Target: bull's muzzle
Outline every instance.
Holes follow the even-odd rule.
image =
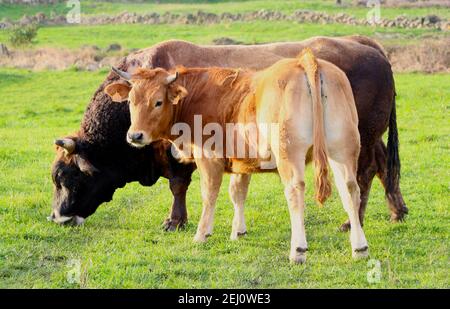
[[[49,216],[47,218],[48,221],[51,221],[61,225],[73,225],[77,226],[83,224],[85,220],[85,219],[79,216],[61,216],[52,212],[53,213]]]

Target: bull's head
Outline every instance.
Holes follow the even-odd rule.
[[[80,141],[75,137],[62,138],[55,141],[57,148],[57,155],[52,168],[52,177],[54,185],[54,195],[52,207],[52,212],[48,219],[61,224],[72,223],[78,225],[83,223],[84,219],[93,213],[101,203],[110,201],[114,192],[117,187],[113,182],[113,178],[109,171],[101,170],[94,166],[88,159],[88,155],[81,145]]]
[[[170,129],[173,119],[173,113],[174,105],[187,95],[186,89],[177,83],[178,73],[172,74],[162,69],[139,69],[132,75],[114,68],[112,70],[125,80],[116,82],[109,85],[105,88],[105,93],[109,95],[114,102],[124,102],[129,101],[131,121],[131,125],[127,133],[127,142],[136,147],[140,148],[157,140],[166,138],[170,133]]]

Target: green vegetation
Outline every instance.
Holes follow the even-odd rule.
[[[444,36],[441,32],[434,30],[385,28],[361,26],[339,25],[302,24],[284,21],[272,22],[257,21],[250,23],[241,23],[219,24],[203,26],[197,25],[144,25],[140,24],[126,25],[67,26],[49,27],[40,28],[36,40],[35,47],[43,47],[47,46],[58,47],[78,48],[87,45],[95,45],[101,47],[105,47],[112,43],[118,43],[127,48],[144,48],[170,38],[188,40],[196,43],[209,44],[215,38],[226,36],[247,43],[259,43],[279,41],[300,40],[319,35],[332,36],[340,36],[358,34],[370,36],[396,42],[409,43],[419,40],[426,36]],[[0,31],[0,42],[6,41],[6,32]]]
[[[398,99],[398,121],[401,144],[402,172],[402,190],[410,211],[406,223],[390,224],[380,183],[375,180],[368,206],[365,228],[372,258],[381,261],[382,276],[380,283],[368,284],[366,275],[373,267],[366,261],[352,261],[348,234],[339,233],[336,228],[347,218],[334,190],[331,200],[321,209],[313,202],[311,167],[308,171],[306,227],[310,250],[307,265],[295,266],[288,264],[289,237],[290,233],[288,210],[277,175],[255,175],[252,181],[246,209],[249,234],[235,243],[228,240],[231,229],[232,207],[227,195],[227,178],[224,182],[218,202],[214,234],[205,245],[196,245],[192,241],[201,210],[198,173],[194,174],[188,197],[190,221],[186,230],[172,233],[163,232],[160,225],[168,213],[170,192],[165,178],[149,189],[133,183],[117,191],[113,201],[104,205],[79,228],[61,227],[45,221],[51,210],[52,188],[50,166],[54,156],[52,139],[76,131],[87,103],[107,72],[78,72],[74,70],[55,72],[31,72],[22,70],[0,69],[0,91],[2,95],[0,107],[0,287],[225,287],[229,288],[292,287],[425,287],[449,288],[449,189],[450,175],[448,110],[450,75],[434,75],[408,74],[396,76]],[[70,284],[66,276],[73,266],[72,259],[81,262],[81,284]]]
[[[401,187],[410,212],[405,223],[391,225],[380,181],[374,181],[365,222],[365,231],[370,247],[370,258],[381,262],[381,282],[370,284],[366,275],[375,267],[367,261],[352,261],[348,234],[337,232],[346,215],[334,189],[332,197],[322,209],[313,202],[311,167],[307,174],[307,212],[306,225],[310,251],[306,265],[290,265],[288,261],[290,233],[289,216],[281,184],[277,175],[253,175],[246,210],[248,235],[236,242],[229,241],[233,208],[227,194],[228,176],[224,181],[218,202],[214,234],[205,245],[196,245],[192,241],[201,211],[201,202],[198,173],[194,175],[188,195],[189,222],[186,230],[172,233],[162,232],[161,224],[168,214],[171,195],[167,180],[161,179],[151,188],[132,183],[117,191],[113,201],[104,205],[80,227],[61,227],[45,221],[51,210],[52,190],[50,167],[54,157],[53,140],[76,131],[88,102],[108,71],[87,72],[74,70],[34,72],[25,70],[0,68],[0,228],[0,288],[11,287],[74,287],[102,288],[111,287],[168,287],[281,288],[340,287],[347,288],[366,287],[373,288],[416,287],[449,288],[450,173],[448,110],[450,99],[450,75],[397,74],[396,79],[398,124],[401,145],[402,173]],[[276,22],[226,23],[208,26],[186,25],[114,25],[41,27],[33,40],[32,47],[80,48],[84,45],[95,45],[102,48],[116,42],[126,50],[146,47],[167,39],[183,39],[198,43],[210,43],[218,37],[228,37],[247,43],[300,40],[318,35],[337,36],[356,34],[368,35],[389,43],[414,43],[431,36],[448,37],[447,33],[423,29],[380,28],[360,26],[305,24],[284,21]],[[290,13],[299,8],[333,13],[344,12],[362,19],[369,10],[364,7],[339,8],[334,5],[334,0],[240,1],[197,1],[193,0],[129,3],[82,0],[81,14],[117,14],[124,11],[141,13],[167,11],[185,13],[200,10],[217,13],[254,11],[262,8]],[[0,18],[20,19],[24,14],[33,15],[38,12],[63,14],[69,11],[64,2],[54,5],[18,5],[0,4]],[[394,18],[399,15],[418,16],[433,14],[448,18],[450,11],[434,8],[407,9],[382,7],[381,17]],[[79,283],[70,283],[66,278],[74,265],[80,261],[82,274]],[[8,42],[9,31],[0,30],[0,42]]]
[[[30,24],[32,25],[22,26],[15,26],[11,29],[9,31],[9,41],[12,45],[16,47],[19,46],[23,46],[30,45],[35,37],[37,36],[38,27],[39,26],[35,25]]]
[[[155,1],[148,1],[140,3],[99,1],[87,0],[81,1],[81,12],[86,15],[103,14],[117,14],[124,11],[140,13],[141,14],[151,12],[163,13],[168,11],[176,13],[188,13],[199,10],[216,13],[229,12],[235,13],[253,11],[259,10],[263,8],[267,10],[277,10],[286,13],[291,13],[297,10],[312,10],[335,14],[343,12],[358,18],[365,18],[369,9],[363,6],[358,6],[342,7],[336,6],[334,0],[324,0],[320,1],[312,0],[293,0],[273,1],[269,0],[237,1],[160,1],[162,4],[156,4]],[[70,8],[67,8],[65,3],[61,3],[54,5],[20,5],[0,4],[0,18],[7,17],[13,19],[20,19],[24,14],[33,15],[41,11],[48,15],[52,12],[59,14],[64,14],[68,12]],[[381,6],[381,16],[384,18],[394,18],[401,14],[412,17],[433,14],[448,18],[450,14],[449,10],[436,7],[426,8],[394,8]]]

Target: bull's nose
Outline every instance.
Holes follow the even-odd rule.
[[[134,133],[129,133],[127,134],[130,141],[137,143],[141,142],[143,138],[143,133],[141,132],[136,132]]]

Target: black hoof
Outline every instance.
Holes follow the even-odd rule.
[[[339,229],[340,232],[348,232],[351,228],[351,226],[349,222],[346,222],[342,224]]]
[[[368,246],[366,246],[359,248],[353,250],[356,252],[364,252],[368,250]]]
[[[368,246],[363,246],[365,247],[358,248],[353,250],[352,257],[355,259],[364,259],[368,258],[369,254]]]
[[[174,231],[183,229],[185,227],[187,220],[177,220],[169,218],[164,221],[163,226],[164,231]]]

